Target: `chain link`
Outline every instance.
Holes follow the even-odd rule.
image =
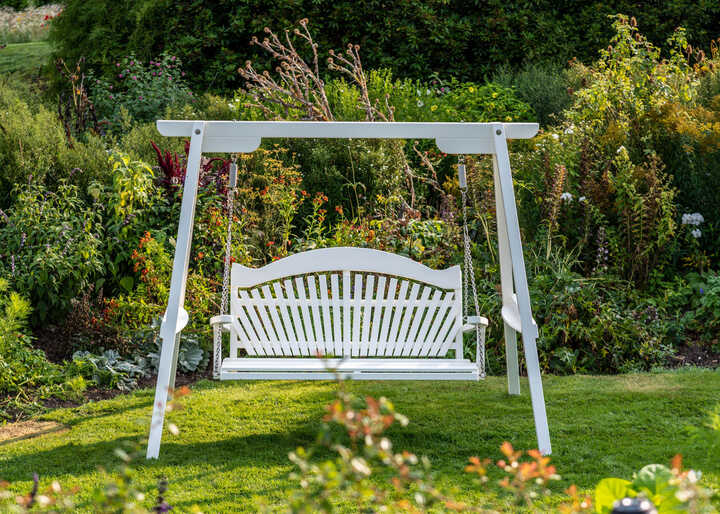
[[[466,187],[461,188],[462,208],[462,225],[464,245],[464,297],[463,302],[464,316],[467,321],[470,310],[470,297],[472,294],[472,301],[474,308],[475,316],[479,317],[480,313],[474,269],[472,258],[469,231],[467,220],[467,176],[466,179]],[[477,351],[477,364],[481,378],[485,378],[486,374],[485,357],[485,345],[484,328],[481,328],[479,324],[475,324]],[[465,166],[464,161],[464,156],[460,155],[458,158],[458,166]]]
[[[229,285],[232,255],[232,228],[234,213],[235,183],[231,182],[227,190],[227,196],[226,200],[227,204],[228,221],[226,241],[220,312],[221,316],[227,314],[229,298]],[[213,370],[213,374],[215,378],[219,378],[220,371],[222,360],[222,331],[221,324],[215,324],[213,334],[213,353],[214,357]],[[230,175],[237,177],[237,156],[233,154],[231,166]]]

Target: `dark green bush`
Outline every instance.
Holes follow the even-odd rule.
[[[564,67],[555,63],[538,64],[534,63],[527,63],[516,72],[509,66],[503,66],[491,76],[493,82],[506,88],[514,88],[516,96],[521,100],[529,104],[536,116],[536,120],[544,127],[559,120],[562,116],[562,112],[570,106],[572,99],[569,89],[569,84]]]
[[[186,64],[191,86],[227,91],[236,88],[241,82],[236,70],[248,59],[256,60],[258,50],[247,44],[252,35],[261,35],[265,26],[278,30],[294,27],[299,18],[309,18],[312,30],[323,52],[344,48],[348,42],[360,44],[366,68],[390,68],[399,76],[425,79],[433,72],[456,77],[461,80],[479,82],[500,65],[545,60],[562,63],[574,57],[587,61],[595,58],[598,48],[606,47],[612,33],[606,16],[622,12],[635,16],[652,41],[661,44],[678,24],[687,27],[692,45],[707,47],[711,39],[718,36],[717,27],[720,20],[720,4],[706,3],[701,9],[694,0],[685,0],[639,5],[629,0],[565,2],[542,0],[536,2],[415,0],[405,2],[369,1],[302,0],[278,3],[255,0],[240,3],[229,0],[210,2],[175,2],[168,0],[68,0],[62,14],[53,25],[52,37],[58,47],[57,54],[70,62],[84,55],[95,69],[110,73],[114,61],[131,51],[145,61],[165,50],[180,56]]]

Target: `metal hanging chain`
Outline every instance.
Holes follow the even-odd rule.
[[[462,203],[462,224],[464,248],[464,270],[463,274],[464,286],[463,313],[466,323],[469,317],[470,301],[471,294],[475,313],[475,317],[480,317],[480,313],[474,269],[471,250],[471,243],[467,219],[467,190],[468,188],[464,155],[458,155],[458,167],[459,185],[461,193]],[[480,370],[480,377],[485,378],[485,338],[481,331],[480,325],[476,323],[475,326],[478,361],[477,364]]]
[[[234,213],[234,202],[237,179],[237,154],[233,154],[231,163],[229,169],[229,181],[226,200],[228,220],[226,241],[221,300],[220,315],[224,315],[228,313],[229,293],[229,285],[232,255],[232,228]],[[214,350],[214,364],[213,368],[215,377],[219,379],[219,375],[222,359],[222,331],[220,323],[214,326],[213,342]]]

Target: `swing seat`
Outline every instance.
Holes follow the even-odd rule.
[[[402,256],[372,249],[339,247],[302,252],[255,269],[236,264],[232,265],[230,291],[230,314],[211,318],[213,327],[230,333],[230,356],[222,360],[216,357],[215,375],[222,380],[241,379],[332,379],[339,376],[345,379],[400,380],[478,380],[482,373],[477,364],[480,345],[484,340],[487,319],[480,316],[468,317],[467,324],[463,322],[461,269],[458,265],[444,270],[435,270]],[[476,331],[479,336],[475,362],[463,357],[463,332]],[[242,348],[248,357],[238,357]]]

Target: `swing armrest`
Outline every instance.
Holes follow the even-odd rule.
[[[229,331],[232,325],[233,317],[232,315],[219,315],[211,318],[209,323],[213,326],[218,325],[224,330]]]
[[[467,320],[463,327],[463,332],[469,332],[474,331],[477,325],[481,325],[484,327],[488,327],[488,322],[487,318],[480,316],[469,316]]]

